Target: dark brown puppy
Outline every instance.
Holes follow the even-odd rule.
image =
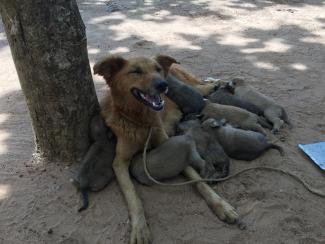
[[[230,164],[229,159],[222,147],[215,136],[202,128],[201,124],[199,119],[191,119],[193,120],[182,121],[178,126],[178,133],[184,133],[194,139],[198,153],[204,160],[206,164],[203,171],[201,175],[204,178],[219,178],[228,176],[229,172],[229,166]],[[192,166],[196,169],[195,165]]]
[[[184,114],[199,114],[205,106],[205,102],[203,97],[200,92],[193,87],[189,85],[186,84],[170,74],[166,77],[166,80],[168,84],[168,91],[165,95],[169,98],[174,102],[175,102],[182,112]]]
[[[227,154],[229,156],[232,158],[242,160],[252,160],[258,157],[267,150],[272,148],[278,150],[283,156],[283,149],[279,146],[272,143],[268,142],[266,137],[262,134],[257,132],[238,129],[224,123],[224,121],[217,121],[211,118],[204,121],[202,125],[203,130],[212,135],[216,137],[220,143]]]
[[[91,191],[99,191],[103,189],[112,179],[114,175],[112,167],[112,163],[115,156],[116,138],[113,134],[111,130],[106,126],[104,121],[100,114],[93,116],[90,124],[90,128],[91,138],[93,142],[84,158],[81,163],[80,168],[77,173],[74,179],[82,195],[83,199],[83,205],[78,211],[82,211],[88,208],[89,203],[88,192]]]
[[[203,82],[198,78],[188,71],[178,63],[172,63],[169,69],[168,74],[172,76],[181,81],[182,81],[191,86],[201,93],[201,95],[206,96],[212,93],[220,83],[218,80],[214,80],[209,82]]]

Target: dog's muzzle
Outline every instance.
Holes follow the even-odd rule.
[[[137,88],[133,88],[132,87],[131,92],[135,97],[137,99],[145,105],[149,107],[155,111],[159,111],[163,109],[165,101],[160,97],[159,93],[156,95],[151,95],[148,93],[144,92]],[[167,90],[169,89],[165,88],[165,92],[167,92]]]
[[[154,86],[156,90],[160,93],[167,93],[168,85],[168,83],[166,81],[162,80],[154,80]]]

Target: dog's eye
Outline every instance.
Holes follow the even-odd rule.
[[[159,74],[162,70],[161,67],[157,66],[156,67],[156,70]]]
[[[138,67],[135,68],[129,71],[129,74],[143,74],[143,71]]]

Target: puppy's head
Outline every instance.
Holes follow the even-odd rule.
[[[226,121],[223,119],[219,121],[216,120],[212,118],[208,118],[210,119],[206,119],[202,124],[202,128],[206,131],[210,131],[212,129],[217,129],[221,127],[226,124]]]
[[[100,114],[96,114],[91,120],[90,127],[91,138],[95,141],[98,141],[107,140],[106,135],[107,129],[108,129],[105,124],[104,120]]]
[[[122,100],[126,103],[131,104],[134,102],[140,102],[143,104],[156,111],[162,110],[164,106],[164,102],[160,96],[161,93],[167,93],[168,85],[165,80],[163,67],[156,60],[144,57],[132,58],[127,60],[119,56],[110,56],[95,64],[94,69],[94,74],[98,74],[104,77],[108,85],[110,86],[113,98]]]
[[[244,83],[244,79],[240,78],[235,78],[231,80],[232,81],[227,82],[225,88],[229,91],[234,94],[235,90],[235,88],[239,86],[244,85],[245,81]]]

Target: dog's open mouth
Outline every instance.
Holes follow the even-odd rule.
[[[139,89],[135,88],[132,88],[131,91],[134,96],[140,101],[151,108],[156,111],[158,111],[162,110],[164,106],[164,102],[159,95],[151,95],[144,92]]]

